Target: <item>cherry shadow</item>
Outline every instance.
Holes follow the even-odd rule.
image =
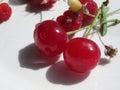
[[[25,4],[30,0],[9,0],[9,4],[12,5],[21,5]]]
[[[25,10],[28,12],[32,13],[36,13],[36,14],[41,12],[42,11],[48,11],[50,8],[51,7],[47,8],[46,8],[42,6],[39,7],[32,4],[28,3]]]
[[[73,72],[67,68],[67,67],[63,61],[59,61],[61,62],[56,63],[49,68],[46,74],[46,76],[47,80],[51,82],[51,83],[58,84],[67,85],[71,85],[79,83],[83,81],[89,76],[90,72],[84,73],[77,73]]]
[[[38,50],[35,45],[36,44],[31,44],[27,46],[19,51],[19,58],[18,56],[19,60],[20,66],[24,68],[30,68],[28,69],[38,70],[38,69],[46,67],[55,63],[56,63],[56,62],[59,58],[59,56],[53,57],[47,57],[44,55],[39,51]]]
[[[17,6],[18,5],[22,5],[26,4],[25,12],[26,11],[30,13],[35,13],[36,14],[41,12],[42,11],[46,11],[50,9],[51,7],[52,9],[52,6],[46,7],[34,4],[32,0],[9,0],[9,4],[12,5]]]
[[[99,64],[99,65],[104,66],[110,63],[111,60],[106,58],[101,58]]]

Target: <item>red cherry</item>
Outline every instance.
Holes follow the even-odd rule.
[[[35,43],[38,49],[42,52],[47,56],[56,56],[60,54],[61,54],[65,47],[67,39],[67,37],[66,33],[64,29],[58,25],[58,23],[52,20],[47,20],[42,22],[38,24],[37,23],[34,33],[34,37]]]
[[[48,9],[52,7],[57,0],[32,0],[28,3],[33,7],[31,8],[36,8],[34,7],[41,9]]]
[[[85,10],[90,14],[92,15],[96,15],[98,11],[98,7],[96,2],[92,0],[80,0],[80,1],[84,6]],[[89,25],[93,22],[94,17],[84,14],[83,17],[82,25],[83,27]]]
[[[78,0],[83,4],[87,3],[85,2],[90,2],[94,0]]]
[[[77,13],[75,13],[70,10],[66,10],[68,11],[65,11],[63,15],[59,16],[57,19],[57,21],[67,32],[70,31],[79,29],[81,27],[82,23],[83,15],[82,17],[83,14],[81,12],[76,14]]]
[[[100,50],[96,43],[91,40],[84,38],[75,38],[73,39],[69,42],[67,43],[66,48],[63,53],[64,57],[64,60],[66,64],[72,71],[82,73],[88,72],[92,70],[94,68],[95,68],[98,63],[100,59],[100,54],[101,56]]]
[[[0,3],[0,23],[1,23],[8,20],[10,18],[12,11],[11,7],[6,3]]]

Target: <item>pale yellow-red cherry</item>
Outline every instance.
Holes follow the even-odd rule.
[[[78,12],[82,7],[82,5],[80,1],[78,0],[68,0],[68,4],[70,8],[70,10],[72,10],[74,12]]]

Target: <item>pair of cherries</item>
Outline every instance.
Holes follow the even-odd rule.
[[[72,31],[88,25],[91,24],[94,18],[95,17],[90,16],[86,14],[82,11],[76,12],[78,13],[71,11],[73,10],[68,10],[64,12],[64,14],[57,17],[56,21],[52,20],[48,20],[38,23],[35,28],[34,34],[34,38],[36,46],[40,51],[40,52],[44,53],[46,57],[54,57],[59,55],[62,53],[63,53],[63,57],[66,64],[72,71],[80,73],[85,73],[90,71],[94,68],[95,68],[98,63],[100,59],[101,54],[100,49],[97,44],[93,41],[89,39],[81,37],[70,39],[68,41],[68,35],[66,34],[68,31]],[[97,14],[97,9],[98,11],[97,4],[92,0],[80,0],[80,2],[84,5],[84,9],[82,10],[88,10],[90,14],[95,15]]]
[[[63,51],[64,60],[67,66],[73,71],[81,73],[89,72],[91,70],[97,65],[100,59],[100,54],[101,56],[100,50],[96,43],[93,41],[89,39],[83,38],[82,37],[76,38],[69,40],[66,38],[68,37],[65,30],[55,21],[51,20],[47,20],[37,24],[37,25],[34,32],[34,37],[35,43],[37,47],[40,51],[40,52],[44,53],[46,57],[54,57],[61,54]]]

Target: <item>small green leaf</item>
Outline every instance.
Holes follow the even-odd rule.
[[[106,21],[107,20],[107,16],[106,16],[108,9],[108,7],[103,4],[101,7],[101,15],[100,22]],[[101,29],[100,30],[101,36],[105,36],[107,32],[107,23],[101,23]]]
[[[105,23],[101,25],[101,36],[105,36],[107,32],[107,23]]]

